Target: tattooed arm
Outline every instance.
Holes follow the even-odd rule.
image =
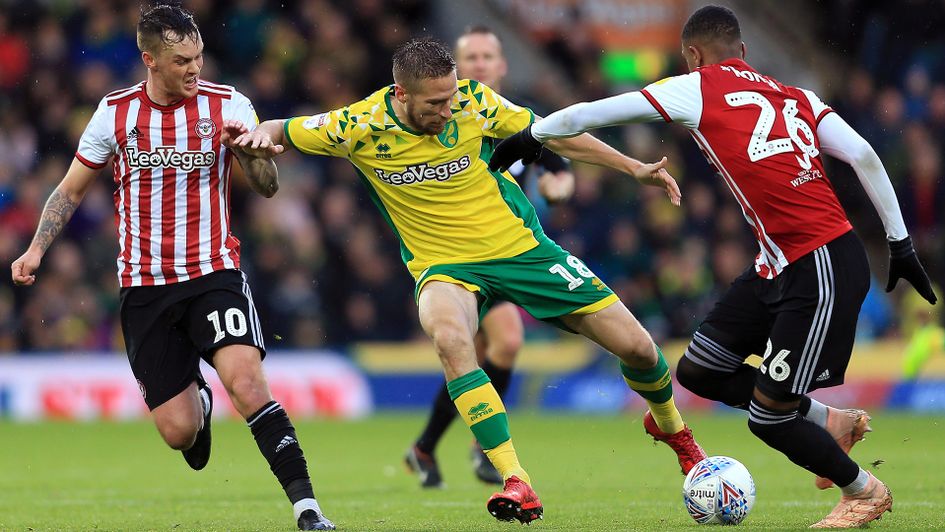
[[[20,285],[32,285],[35,281],[35,270],[39,267],[42,257],[76,210],[99,171],[88,167],[77,159],[74,159],[63,180],[51,194],[42,213],[37,230],[27,251],[11,265],[13,283]]]
[[[236,147],[233,151],[239,161],[245,175],[252,189],[259,194],[267,198],[271,198],[277,192],[279,187],[278,180],[278,170],[276,165],[271,158],[265,158],[255,157],[247,154]]]

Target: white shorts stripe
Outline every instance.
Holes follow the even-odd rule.
[[[240,271],[243,281],[243,292],[247,299],[249,316],[247,317],[249,322],[255,344],[262,349],[265,349],[264,341],[261,327],[257,311],[256,311],[252,295],[245,273]]]
[[[809,333],[797,367],[792,392],[798,394],[806,393],[814,374],[827,333],[834,301],[834,283],[832,267],[826,245],[814,251],[815,268],[818,278],[818,302]]]
[[[740,364],[744,362],[744,358],[739,356],[734,353],[703,334],[697,331],[694,336],[694,340],[697,339],[709,350],[719,356]]]

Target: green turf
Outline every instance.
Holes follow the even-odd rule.
[[[0,530],[294,530],[290,508],[259,454],[246,427],[237,423],[215,423],[213,456],[206,470],[198,473],[189,470],[178,453],[165,449],[154,428],[146,423],[22,424],[0,423]],[[545,518],[529,530],[611,530],[700,529],[686,514],[680,495],[682,479],[671,452],[643,436],[639,415],[622,417],[554,416],[511,412],[514,442],[545,506]],[[468,463],[470,437],[465,427],[453,426],[438,453],[448,489],[423,492],[402,467],[402,454],[424,419],[419,415],[382,415],[355,422],[316,421],[299,424],[299,434],[315,477],[316,492],[328,516],[344,530],[517,530],[520,525],[495,522],[484,508],[492,489],[473,480]],[[945,478],[938,468],[945,456],[945,418],[917,417],[888,413],[874,416],[875,432],[853,450],[861,464],[883,461],[874,471],[892,487],[895,511],[871,526],[875,529],[945,529]],[[827,514],[839,496],[837,490],[815,491],[812,477],[760,443],[747,430],[743,416],[690,417],[690,424],[709,453],[730,455],[742,461],[754,475],[758,494],[756,506],[741,528],[794,530],[803,528]]]

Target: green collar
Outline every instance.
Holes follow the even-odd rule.
[[[390,98],[391,94],[390,90],[385,93],[385,100],[387,108],[387,112],[389,115],[400,128],[406,132],[418,136],[424,136],[423,134],[414,130],[403,123],[400,120],[397,116],[392,106],[392,103]]]

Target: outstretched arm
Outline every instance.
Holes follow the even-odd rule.
[[[920,295],[933,304],[937,301],[928,276],[918,258],[904,223],[896,195],[882,162],[868,142],[864,139],[836,113],[830,113],[823,118],[817,128],[817,133],[822,151],[851,165],[883,222],[890,248],[890,269],[886,292],[892,291],[900,278],[908,280]]]
[[[665,168],[667,161],[665,157],[659,162],[647,164],[627,156],[603,142],[588,134],[582,134],[572,138],[561,138],[547,141],[546,146],[556,153],[570,159],[603,166],[631,175],[642,184],[663,188],[673,204],[679,206],[681,199],[680,189],[674,178],[669,174]]]
[[[680,191],[675,181],[665,170],[665,160],[654,164],[646,164],[625,155],[584,132],[596,128],[641,121],[661,120],[661,115],[641,93],[634,92],[586,103],[579,103],[555,112],[525,129],[503,140],[496,148],[490,163],[490,169],[504,169],[521,158],[526,163],[535,160],[540,154],[543,143],[553,151],[571,159],[609,167],[632,175],[643,184],[664,188],[673,203],[678,205],[680,201]]]
[[[92,169],[75,158],[64,178],[47,200],[38,227],[28,250],[11,264],[12,281],[17,285],[32,285],[35,281],[35,274],[46,251],[75,212],[98,173],[99,169]]]
[[[636,122],[645,122],[661,120],[661,115],[640,92],[631,92],[595,101],[578,103],[555,112],[534,124],[531,132],[533,137],[541,143],[552,139],[573,137],[593,129]]]

